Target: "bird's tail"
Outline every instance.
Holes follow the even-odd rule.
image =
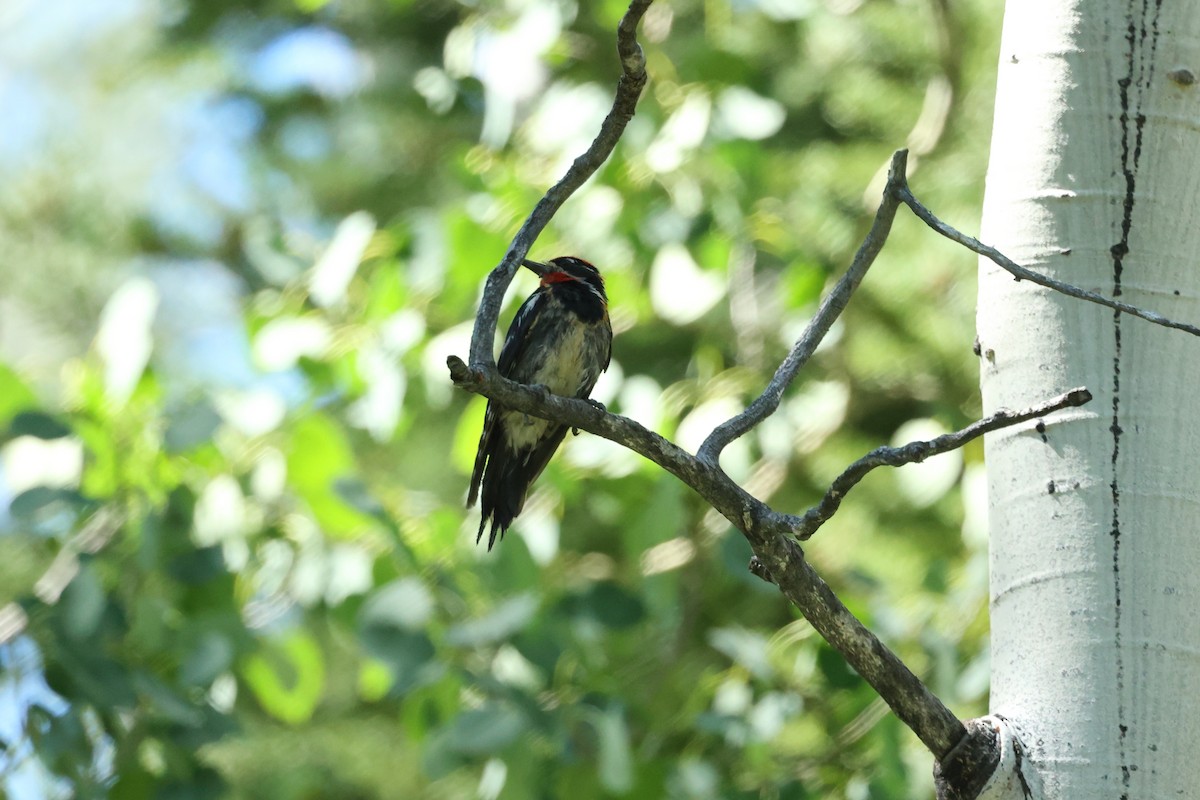
[[[509,452],[502,455],[496,453],[490,458],[482,481],[481,504],[482,517],[476,540],[478,544],[490,519],[491,524],[488,546],[489,552],[496,542],[498,534],[501,540],[515,518],[522,510],[528,490],[537,474],[530,475],[523,467],[522,460]]]

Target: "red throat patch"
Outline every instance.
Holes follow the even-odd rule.
[[[554,283],[560,283],[578,280],[564,271],[553,271],[547,273],[541,277],[540,285],[547,286]]]

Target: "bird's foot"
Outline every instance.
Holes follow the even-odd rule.
[[[584,398],[589,404],[603,413],[607,412],[606,406],[602,402],[589,398]],[[580,429],[576,427],[572,427],[572,433],[577,436],[580,432]]]

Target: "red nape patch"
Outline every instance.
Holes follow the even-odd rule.
[[[540,282],[542,286],[546,286],[555,283],[574,281],[578,279],[562,271],[554,271],[546,274],[542,277]]]

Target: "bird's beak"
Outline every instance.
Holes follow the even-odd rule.
[[[524,259],[521,264],[540,276],[544,276],[553,270],[549,265],[528,259]]]

